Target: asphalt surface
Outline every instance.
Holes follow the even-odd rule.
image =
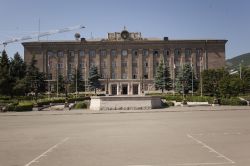
[[[205,166],[209,165],[220,166],[250,166],[250,112],[249,107],[234,108],[229,111],[224,107],[220,107],[222,111],[198,111],[203,109],[196,107],[193,112],[191,108],[186,108],[181,111],[174,110],[170,111],[158,110],[158,112],[148,111],[143,111],[135,113],[103,113],[99,114],[95,113],[77,111],[61,112],[53,112],[5,113],[0,113],[0,166]]]

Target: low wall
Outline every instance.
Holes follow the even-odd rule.
[[[161,108],[161,97],[155,96],[92,96],[91,98],[90,105],[90,109],[93,110],[129,110],[148,109]]]

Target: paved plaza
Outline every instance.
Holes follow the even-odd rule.
[[[0,113],[0,166],[210,166],[250,166],[250,111],[249,107],[219,107],[220,110],[209,107],[197,107],[195,108],[183,108],[181,111],[174,108],[152,111],[140,111],[133,113],[118,113],[114,112],[102,113],[87,111],[78,111],[74,110],[66,112],[54,111],[34,112],[12,113]]]

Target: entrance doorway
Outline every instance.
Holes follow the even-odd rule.
[[[122,85],[122,95],[127,95],[128,93],[128,85]]]
[[[133,95],[138,95],[138,84],[133,84]]]
[[[112,85],[111,86],[111,94],[113,95],[117,95],[117,86],[118,85],[114,84]]]

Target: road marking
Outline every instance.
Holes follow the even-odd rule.
[[[70,138],[68,137],[64,139],[58,143],[51,147],[40,155],[32,160],[24,166],[29,166],[33,163],[38,163],[39,161],[38,160],[43,157],[48,155],[46,154],[50,152],[51,152],[60,145],[65,142]]]
[[[196,138],[195,138],[192,136],[188,134],[187,135],[187,136],[196,142],[209,150],[209,152],[214,152],[214,153],[218,155],[216,156],[223,158],[229,162],[226,164],[235,164],[235,162],[224,155],[218,152],[214,149],[209,146]]]

